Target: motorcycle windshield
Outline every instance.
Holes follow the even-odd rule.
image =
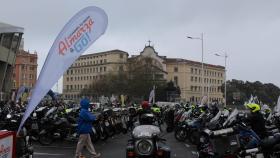
[[[45,115],[45,117],[49,116],[50,114],[54,112],[57,108],[56,107],[52,107],[52,108],[48,110],[48,111]]]
[[[36,110],[36,112],[40,112],[47,108],[48,107],[43,106],[45,107],[41,107]]]
[[[216,122],[216,120],[217,122],[220,117],[222,113],[220,110],[216,115],[216,116],[211,119],[209,123],[211,124]]]
[[[187,115],[185,116],[188,117],[191,115],[192,111],[190,108],[188,111],[183,114]]]
[[[229,110],[223,110],[223,115],[226,117],[230,116],[229,115]]]
[[[270,113],[267,119],[269,121],[273,120],[272,119],[272,114]]]
[[[277,102],[277,106],[276,104],[274,111],[276,113],[280,113],[280,95]]]
[[[159,127],[152,125],[142,125],[135,127],[132,133],[133,137],[136,138],[150,138],[154,135],[158,135],[160,134],[160,130]]]
[[[238,114],[238,110],[236,109],[234,109],[230,115],[224,123],[223,126],[226,127],[224,126],[229,126],[236,118],[236,117]]]

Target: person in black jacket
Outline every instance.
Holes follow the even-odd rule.
[[[260,111],[260,105],[253,103],[249,103],[251,104],[247,104],[246,107],[248,107],[250,109],[251,113],[249,116],[247,120],[248,120],[250,124],[253,131],[256,132],[257,135],[262,139],[263,139],[268,136],[267,135],[267,134],[265,126],[265,118],[264,120],[263,116]]]
[[[148,101],[143,101],[141,104],[141,108],[138,112],[139,117],[139,121],[140,125],[154,124],[153,123],[153,121],[154,117],[149,117],[153,115],[150,105]],[[149,114],[151,115],[146,115]]]

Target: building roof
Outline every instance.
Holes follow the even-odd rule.
[[[93,53],[82,55],[78,58],[81,58],[89,56],[100,55],[110,53],[123,53],[129,55],[127,52],[120,50],[116,49],[114,50],[105,51],[103,52]]]
[[[23,33],[24,32],[24,28],[16,26],[15,26],[8,24],[0,22],[0,33],[7,33],[16,32]]]
[[[140,52],[140,55],[132,55],[129,59],[137,58],[141,56],[146,49],[152,49],[152,50],[156,55],[158,57],[164,60],[165,58],[166,60],[166,56],[162,56],[158,55],[158,52],[156,52],[153,46],[148,45],[148,47],[146,44],[143,50],[143,51]]]
[[[166,58],[165,62],[168,63],[173,63],[184,62],[188,64],[199,65],[201,65],[201,62],[200,62],[189,60],[184,59],[180,58]],[[225,69],[225,67],[223,66],[210,64],[204,63],[205,66],[214,68]]]
[[[36,51],[33,53],[28,52],[30,51],[20,50],[19,51],[17,54],[17,56],[30,56],[38,58],[37,57],[37,52]]]

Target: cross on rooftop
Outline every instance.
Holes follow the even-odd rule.
[[[148,39],[149,47],[151,42],[150,40],[149,40]]]

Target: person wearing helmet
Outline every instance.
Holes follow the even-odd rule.
[[[141,104],[142,111],[146,112],[150,112],[151,108],[150,110],[150,105],[148,101],[143,101]]]
[[[153,124],[153,122],[154,116],[149,103],[148,101],[143,101],[141,104],[141,108],[143,109],[139,110],[138,114],[139,116],[139,122],[141,125],[148,124]]]
[[[154,105],[151,107],[151,111],[152,109],[153,113],[158,114],[162,113],[161,112],[160,106],[159,108],[156,104],[152,104]]]
[[[256,132],[257,135],[262,139],[264,139],[267,135],[267,133],[265,129],[266,129],[265,126],[265,118],[264,120],[263,116],[260,111],[260,105],[253,103],[248,103],[250,104],[246,104],[246,106],[250,111],[251,112],[248,118],[249,119],[247,119],[250,124],[253,131]]]
[[[209,111],[213,117],[216,116],[216,115],[219,111],[219,109],[217,105],[218,104],[213,103],[211,105],[210,103]]]

